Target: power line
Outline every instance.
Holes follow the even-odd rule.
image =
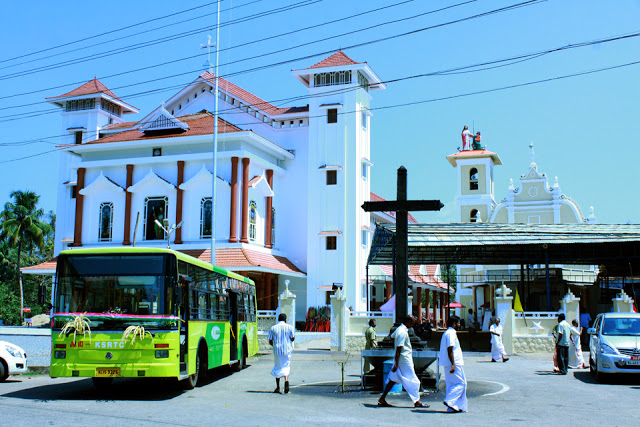
[[[111,34],[142,25],[175,16],[212,5],[217,4],[215,1],[174,13],[134,24],[117,29],[108,31],[80,39],[37,51],[24,54],[11,58],[0,60],[0,63],[4,63],[10,61],[30,56],[52,50],[71,45],[96,38],[106,35]]]
[[[314,25],[283,33],[278,34],[221,49],[220,52],[222,52],[281,37],[294,34],[311,29],[317,28],[372,13],[402,5],[415,1],[416,0],[405,0],[398,3],[368,10],[364,12]],[[99,77],[102,80],[137,72],[159,67],[186,60],[192,59],[206,55],[206,53],[201,53],[185,57],[140,68],[135,69]],[[5,99],[19,96],[28,95],[45,91],[83,84],[86,81],[75,82],[37,90],[10,95],[1,96],[0,99]],[[4,109],[35,105],[44,102],[40,101],[39,102],[14,106],[0,108],[0,110]]]
[[[206,31],[216,27],[209,25],[197,29],[175,34],[157,39],[93,54],[84,57],[69,60],[43,67],[37,68],[38,72],[48,71],[64,67],[107,57],[131,51],[164,43],[186,37]],[[236,19],[235,21],[230,21],[220,25],[222,27],[245,22],[255,19],[315,4],[326,0],[303,0],[292,5],[277,8]],[[0,75],[0,81],[21,77],[32,74],[36,69],[31,69],[10,74]]]
[[[84,46],[70,50],[53,54],[43,57],[30,60],[15,64],[0,67],[0,70],[10,68],[51,58],[102,45],[148,33],[164,29],[168,27],[182,24],[188,22],[204,18],[215,14],[218,12],[212,12],[210,13],[202,14],[195,17],[167,24],[162,26],[149,29],[135,33],[96,43]],[[237,8],[246,7],[246,6],[264,1],[265,0],[253,0],[253,1],[236,6],[230,7],[226,9],[222,9],[221,12],[226,12]],[[50,48],[39,52],[42,52],[55,49],[57,48]],[[215,4],[215,2],[207,4],[208,5]],[[68,44],[73,44],[78,42],[72,42]],[[102,33],[106,35],[111,33]],[[0,61],[1,63],[6,61]]]

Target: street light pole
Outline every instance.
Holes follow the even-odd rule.
[[[218,131],[218,119],[219,97],[219,78],[218,74],[219,56],[219,43],[220,21],[220,0],[217,0],[217,15],[216,38],[215,48],[216,52],[216,60],[214,76],[215,76],[215,98],[214,121],[214,127],[213,160],[212,203],[211,213],[212,217],[211,222],[212,226],[211,231],[211,264],[215,266],[216,260],[216,241],[215,237],[216,227],[215,215],[216,209],[216,192],[217,170]]]

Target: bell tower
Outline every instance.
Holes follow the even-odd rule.
[[[458,221],[462,223],[479,222],[487,222],[492,211],[496,204],[494,196],[494,183],[493,174],[494,166],[503,164],[498,155],[485,149],[462,151],[447,156],[447,160],[453,167],[458,169],[458,191],[456,202],[458,209]]]

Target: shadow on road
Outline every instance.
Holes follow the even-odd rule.
[[[92,380],[88,378],[74,381],[65,381],[64,383],[34,387],[0,395],[6,397],[39,401],[53,401],[66,400],[87,401],[91,400],[102,401],[156,401],[169,400],[182,394],[185,390],[176,379],[162,378],[116,378],[109,388],[104,390],[97,390],[94,386]],[[229,367],[221,367],[210,370],[206,379],[202,382],[201,386],[209,385],[234,373]]]
[[[574,377],[579,380],[585,383],[594,384],[601,384],[624,385],[633,385],[635,386],[640,385],[640,375],[627,375],[623,374],[617,375],[606,375],[600,382],[596,380],[594,376],[588,371],[574,371]],[[640,387],[629,387],[635,389],[640,389]]]

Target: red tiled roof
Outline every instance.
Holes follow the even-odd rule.
[[[249,181],[248,186],[251,187],[261,178],[261,175],[256,175],[258,176],[255,176]]]
[[[165,138],[213,134],[213,115],[207,111],[203,111],[198,113],[177,117],[179,120],[188,124],[190,130],[184,131],[181,129],[173,129],[166,131],[159,131],[145,134],[136,129],[126,130],[122,132],[105,136],[105,137],[86,143],[87,144],[95,144],[126,141],[141,141],[160,138]],[[241,129],[219,118],[218,121],[218,129],[219,133],[226,133],[241,132]]]
[[[131,122],[114,123],[106,125],[107,126],[102,127],[102,130],[109,130],[125,128],[131,128],[139,123],[138,121],[129,121]]]
[[[26,267],[22,267],[20,270],[23,272],[27,271],[40,270],[51,270],[55,271],[57,262],[57,257],[55,257],[51,259],[40,264]]]
[[[488,151],[489,150],[483,149],[481,150],[466,150],[460,151],[451,155],[451,156],[460,157],[464,157],[482,155],[495,155],[496,153]]]
[[[232,95],[252,106],[254,108],[262,111],[270,115],[277,115],[304,112],[309,111],[308,105],[304,107],[277,107],[270,103],[262,99],[239,87],[225,79],[221,77],[219,79],[219,89]],[[215,84],[215,74],[206,71],[200,75],[200,78],[206,80],[212,84]]]
[[[103,93],[109,96],[122,102],[124,102],[118,97],[109,89],[101,82],[96,78],[94,78],[88,82],[76,88],[71,91],[61,95],[50,97],[45,98],[48,99],[52,99],[65,97],[80,96],[92,94]]]
[[[251,267],[260,267],[292,273],[304,273],[285,257],[268,254],[241,248],[227,248],[225,249],[216,249],[216,265],[223,268],[247,268],[250,272]],[[196,250],[186,250],[180,251],[186,254],[197,258],[205,262],[211,262],[211,253],[210,249],[198,249]]]
[[[370,194],[370,201],[385,201],[387,200],[383,198],[376,194],[372,192]],[[411,213],[408,213],[408,221],[411,223],[418,223],[418,222],[415,217],[412,216]],[[385,214],[395,219],[397,213],[393,212],[382,212]]]
[[[325,68],[337,66],[352,65],[361,63],[355,61],[350,58],[341,50],[340,50],[319,62],[307,68],[308,69]]]
[[[408,276],[410,281],[419,284],[427,284],[442,289],[447,289],[447,284],[434,275],[438,265],[426,265],[427,274],[420,274],[420,265],[409,265],[409,272]],[[386,276],[393,277],[393,265],[379,265],[380,268]]]

